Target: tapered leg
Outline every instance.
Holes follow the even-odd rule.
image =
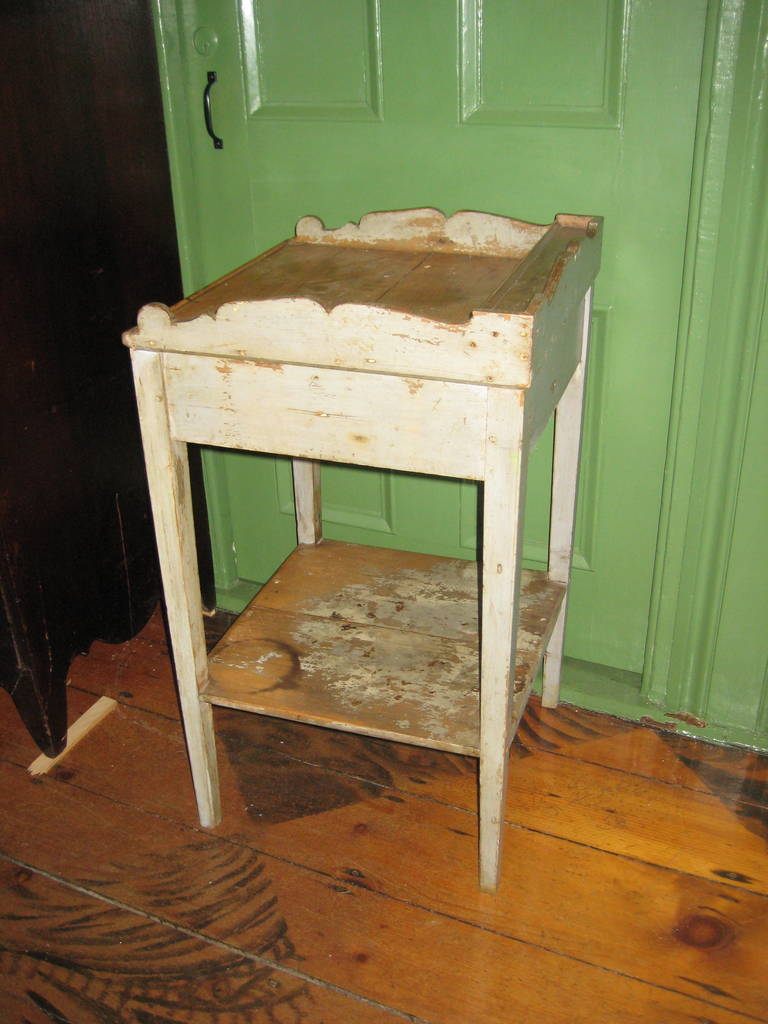
[[[585,296],[582,311],[582,354],[580,363],[562,396],[556,410],[548,574],[551,579],[568,585],[570,581],[579,463],[582,431],[584,388],[588,350],[592,289]],[[546,707],[554,707],[558,705],[568,599],[566,591],[556,624],[546,650],[544,659],[542,704]]]
[[[298,540],[299,544],[317,544],[322,538],[321,488],[320,481],[320,464],[310,460],[294,458],[292,462]]]
[[[511,699],[513,695],[520,584],[520,560],[526,465],[522,442],[523,392],[493,388],[488,391],[488,430],[483,509],[483,533],[480,704],[480,794],[479,831],[480,887],[492,892],[498,886],[511,728]]]
[[[202,826],[211,827],[220,821],[220,798],[211,705],[199,699],[200,688],[207,678],[207,659],[203,627],[186,445],[172,439],[168,420],[160,354],[134,350],[132,356],[137,400],[157,544],[185,734],[200,820]]]

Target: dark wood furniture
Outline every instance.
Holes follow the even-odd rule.
[[[71,657],[97,638],[121,641],[141,628],[158,596],[156,564],[127,355],[114,342],[148,292],[176,296],[180,284],[160,96],[149,5],[142,0],[70,0],[66,3],[25,0],[0,6],[0,29],[5,51],[0,109],[4,137],[0,157],[2,359],[0,369],[0,685],[9,692],[35,740],[46,753],[59,752],[66,733],[66,677]]]

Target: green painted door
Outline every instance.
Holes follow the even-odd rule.
[[[159,46],[186,289],[191,291],[291,234],[300,215],[316,214],[330,227],[358,218],[367,211],[418,206],[485,210],[543,223],[559,212],[600,214],[606,217],[604,261],[596,296],[568,654],[637,673],[642,669],[666,445],[706,3],[698,0],[323,0],[156,0]],[[473,484],[329,465],[323,477],[325,533],[330,537],[466,557],[475,555],[477,494]],[[289,466],[267,456],[212,451],[204,460],[220,601],[236,607],[256,582],[264,581],[295,543]],[[529,488],[525,554],[530,564],[541,563],[546,547],[551,431],[537,445]],[[217,151],[203,129],[202,96],[208,70],[219,75],[211,95],[215,129],[224,145]]]

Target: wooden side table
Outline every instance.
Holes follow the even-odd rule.
[[[426,209],[372,214],[336,230],[326,230],[317,218],[303,217],[294,237],[175,306],[146,305],[124,340],[132,350],[137,399],[183,717],[201,824],[213,827],[221,817],[211,705],[215,704],[476,756],[480,763],[480,887],[497,887],[509,748],[543,656],[545,706],[557,704],[571,554],[592,282],[600,265],[601,219],[561,214],[547,227],[479,213],[443,214]],[[187,465],[187,442],[292,456],[299,546],[207,657],[202,626]],[[481,572],[475,563],[321,540],[319,462],[326,460],[477,480],[483,483]],[[531,445],[556,409],[549,566],[547,573],[521,572],[520,557],[527,460]]]

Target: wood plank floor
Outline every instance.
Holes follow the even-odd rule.
[[[0,694],[0,1020],[6,1024],[393,1024],[402,1020],[434,1024],[725,1024],[768,1020],[768,758],[569,708],[547,711],[531,705],[513,749],[502,884],[495,898],[476,889],[476,777],[474,760],[216,708],[225,821],[214,831],[201,830],[197,821],[161,618],[157,614],[138,638],[118,647],[98,643],[72,666],[70,692],[72,720],[104,693],[120,705],[50,773],[36,780],[25,769],[37,754],[5,693]]]

